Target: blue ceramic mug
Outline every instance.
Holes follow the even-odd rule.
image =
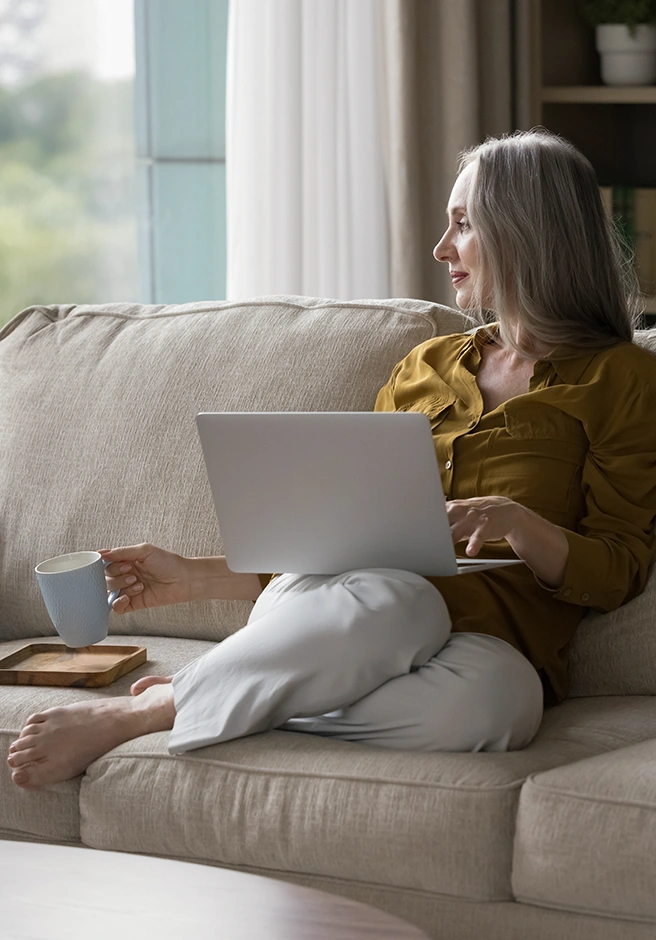
[[[37,565],[35,570],[40,589],[55,629],[68,647],[77,648],[91,645],[105,638],[108,633],[109,615],[113,601],[120,595],[120,589],[107,594],[104,570],[107,563],[98,552],[84,551],[56,556]]]

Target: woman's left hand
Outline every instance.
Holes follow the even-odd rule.
[[[466,554],[471,557],[476,556],[485,542],[511,538],[520,526],[527,513],[525,507],[506,497],[485,497],[446,501],[447,513],[454,545],[467,539]]]

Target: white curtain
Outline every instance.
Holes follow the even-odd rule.
[[[342,299],[390,297],[390,250],[382,118],[388,110],[381,98],[386,92],[382,74],[380,0],[231,0],[228,37],[226,129],[227,249],[227,298],[234,299],[281,293]]]

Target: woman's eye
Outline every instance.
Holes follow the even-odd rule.
[[[469,224],[466,220],[462,220],[456,223],[460,229],[465,229],[469,228]]]

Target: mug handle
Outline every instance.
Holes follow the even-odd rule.
[[[108,594],[107,602],[111,610],[114,601],[119,597],[121,593],[121,589],[118,589]],[[101,559],[104,567],[106,568],[111,562]]]

